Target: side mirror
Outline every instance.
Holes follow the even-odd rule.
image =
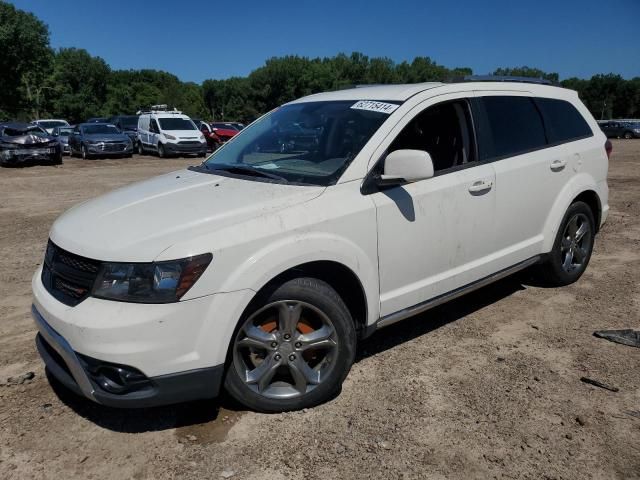
[[[380,185],[388,186],[414,182],[430,178],[434,176],[434,169],[433,162],[429,153],[425,151],[419,150],[404,149],[392,152],[385,158],[384,171],[380,178]]]

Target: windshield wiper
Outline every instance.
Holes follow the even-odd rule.
[[[238,165],[216,166],[209,167],[208,165],[204,164],[208,170],[217,171],[225,171],[231,173],[241,174],[246,175],[263,177],[281,181],[288,183],[288,180],[283,177],[279,175],[246,165]]]

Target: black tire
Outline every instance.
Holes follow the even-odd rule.
[[[546,286],[555,287],[568,285],[577,281],[582,275],[587,267],[593,251],[596,227],[592,210],[586,203],[579,201],[572,204],[567,211],[564,217],[555,239],[552,250],[548,255],[544,263],[540,265],[538,270],[540,278]],[[576,238],[571,231],[574,220],[577,230],[585,223],[587,231],[583,235],[580,241],[576,242]],[[576,261],[580,264],[574,264],[574,255]]]
[[[251,409],[263,412],[280,412],[312,407],[325,401],[337,394],[354,361],[356,345],[356,334],[353,320],[344,302],[332,287],[319,279],[300,277],[266,288],[253,300],[238,324],[230,345],[229,360],[224,383],[226,390],[234,399]],[[266,335],[274,335],[277,341],[270,344],[271,349],[265,349],[263,362],[268,361],[277,366],[272,370],[276,372],[268,381],[269,385],[261,392],[258,382],[245,381],[251,369],[245,369],[243,349],[250,349],[253,355],[262,348],[241,346],[243,340],[248,340],[247,323],[251,329],[263,314],[276,328]],[[302,325],[310,318],[317,314],[321,321],[330,320],[327,332],[331,332],[330,345],[323,355],[324,349],[298,350],[304,337]],[[281,334],[281,316],[270,316],[270,307],[277,310],[284,305],[287,313],[300,306],[302,313],[298,313],[293,335],[287,341],[287,334]],[[302,370],[288,366],[304,364],[308,367],[317,360],[314,355],[325,356],[314,366],[321,372],[317,374],[318,383],[302,382],[303,388],[298,390],[294,378],[294,370],[302,377]],[[285,388],[285,392],[294,391],[293,397],[274,398],[268,392]],[[272,340],[264,340],[267,345]],[[319,332],[321,327],[312,331]],[[313,357],[309,361],[308,353]]]
[[[138,142],[137,145],[137,153],[140,155],[144,155],[145,153],[145,151],[142,142]]]
[[[81,153],[82,159],[87,160],[91,159],[92,158],[88,151],[86,146],[83,143],[81,146]]]
[[[164,146],[163,147],[162,143],[159,143],[157,149],[159,159],[160,158],[165,158],[167,157],[166,154]]]
[[[632,139],[633,137],[633,133],[630,131],[626,131],[623,136],[625,140],[626,139]]]

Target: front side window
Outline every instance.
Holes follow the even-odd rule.
[[[196,126],[191,120],[182,118],[160,118],[159,121],[161,129],[167,131],[190,130],[197,130]]]
[[[466,100],[459,100],[436,105],[428,108],[416,116],[398,135],[388,149],[388,153],[402,149],[413,149],[425,151],[429,153],[433,162],[435,172],[439,172],[474,161],[475,155],[471,123],[471,116],[469,106]]]
[[[388,110],[393,111],[398,105],[385,102],[369,102],[373,107],[361,106],[364,102],[350,101],[331,101],[309,102],[286,105],[271,112],[247,127],[231,141],[217,151],[203,164],[208,171],[220,170],[253,172],[255,176],[263,176],[282,181],[319,185],[334,185],[342,174],[369,139],[389,116],[389,112],[381,108],[389,104]]]
[[[547,133],[548,140],[550,144],[556,144],[592,136],[593,132],[583,117],[571,103],[562,100],[543,98],[536,98],[535,101],[539,108],[543,116]]]
[[[490,132],[488,140],[493,144],[489,146],[484,144],[483,150],[487,157],[498,158],[513,156],[547,146],[547,141],[542,119],[532,99],[528,97],[512,96],[487,96],[480,98],[486,113],[486,119]]]

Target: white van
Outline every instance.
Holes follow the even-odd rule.
[[[147,152],[156,152],[162,158],[173,155],[183,155],[194,154],[204,158],[207,152],[207,144],[203,135],[188,116],[177,110],[168,110],[164,104],[152,107],[151,111],[139,112],[137,151],[141,155]]]
[[[283,411],[313,406],[333,396],[345,378],[355,358],[356,343],[373,332],[525,268],[534,267],[548,286],[562,286],[577,281],[588,266],[596,235],[609,211],[607,177],[610,143],[575,91],[528,82],[471,82],[376,86],[316,94],[288,103],[257,120],[200,165],[124,187],[69,210],[53,224],[44,261],[33,278],[33,315],[39,330],[37,346],[51,374],[70,389],[106,406],[141,407],[217,396],[221,388],[248,407],[262,411]]]

